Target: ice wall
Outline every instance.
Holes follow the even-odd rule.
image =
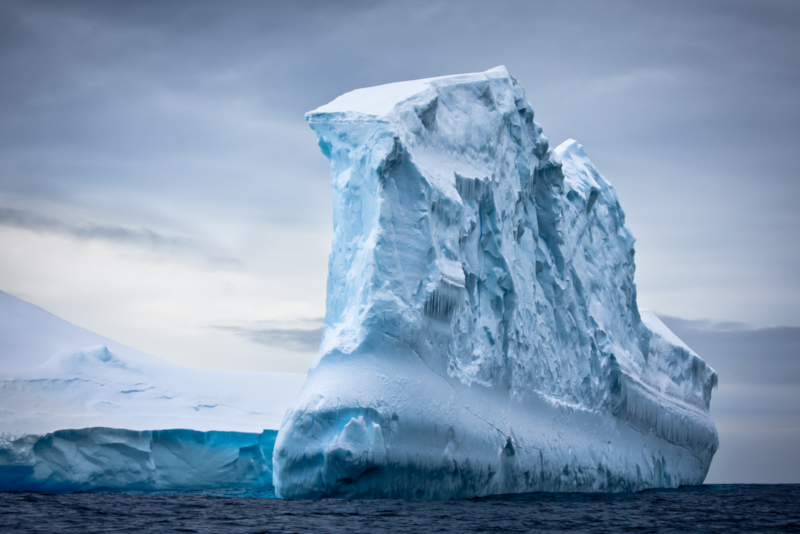
[[[29,435],[16,439],[0,438],[0,491],[18,490],[57,492],[99,489],[156,490],[216,489],[229,487],[246,488],[261,488],[268,491],[272,488],[272,467],[271,458],[276,432],[270,429],[260,433],[230,432],[204,432],[182,429],[154,431],[139,431],[101,427],[58,431],[44,435]]]
[[[284,417],[274,450],[274,482],[278,496],[293,498],[330,496],[447,498],[525,491],[625,491],[702,482],[717,446],[717,432],[707,412],[717,374],[651,314],[637,310],[633,242],[613,187],[593,166],[580,144],[570,140],[551,151],[521,86],[502,66],[483,73],[407,82],[354,91],[306,115],[330,164],[334,206],[334,236],[330,258],[325,328],[320,351],[301,393]]]

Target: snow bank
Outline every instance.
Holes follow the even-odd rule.
[[[94,427],[124,428],[130,430],[148,430],[181,428],[203,431],[229,431],[259,433],[265,429],[277,429],[285,409],[298,392],[306,376],[300,374],[226,371],[184,367],[151,357],[144,359],[114,354],[104,346],[75,350],[65,350],[54,355],[45,363],[0,381],[0,431],[16,436],[27,434],[41,435],[58,430]]]
[[[639,316],[634,281],[634,241],[612,185],[594,168],[581,145],[571,140],[551,151],[520,85],[502,66],[484,73],[429,79],[354,91],[306,115],[330,164],[334,206],[334,238],[330,255],[326,320],[321,348],[303,389],[283,419],[273,455],[276,494],[290,498],[336,496],[359,497],[446,498],[528,491],[628,491],[703,482],[719,440],[707,410],[717,374],[652,315]]]

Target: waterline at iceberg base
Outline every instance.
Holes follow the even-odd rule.
[[[334,236],[330,258],[325,328],[319,354],[300,393],[283,418],[273,452],[273,481],[279,497],[453,498],[530,491],[628,491],[702,483],[719,442],[708,409],[717,374],[649,312],[637,309],[633,240],[612,185],[599,174],[580,145],[571,140],[551,151],[521,86],[502,66],[483,73],[399,83],[349,92],[306,116],[331,164],[334,207]]]

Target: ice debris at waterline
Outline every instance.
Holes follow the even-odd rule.
[[[284,498],[327,497],[445,498],[532,491],[626,491],[702,483],[719,442],[708,409],[717,374],[650,313],[637,309],[633,241],[613,187],[598,173],[579,144],[571,140],[551,151],[521,86],[502,66],[483,73],[412,81],[353,91],[305,115],[330,163],[334,206],[334,236],[330,258],[326,316],[322,345],[304,386],[282,421],[273,456],[275,491]]]

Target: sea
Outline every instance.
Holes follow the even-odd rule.
[[[485,532],[670,533],[800,532],[800,485],[705,485],[668,490],[651,490],[630,494],[569,494],[533,493],[460,500],[424,501],[390,500],[344,500],[292,501],[276,499],[267,491],[237,490],[149,493],[123,492],[93,492],[58,494],[27,492],[0,492],[0,533],[104,533],[108,532],[179,533],[416,533],[431,532],[458,533]]]

